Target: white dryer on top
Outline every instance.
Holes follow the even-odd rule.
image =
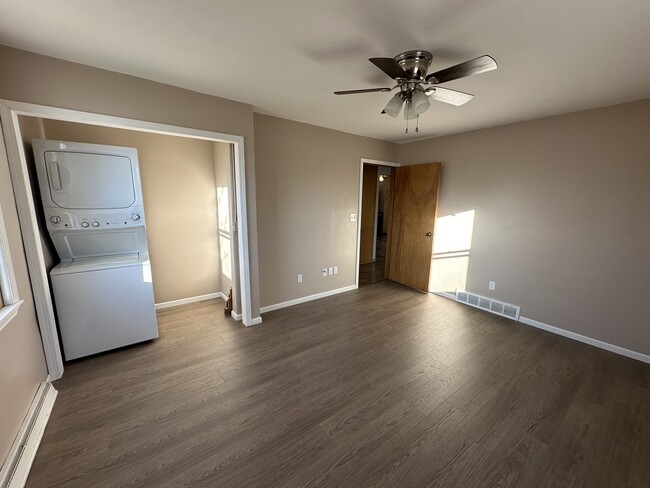
[[[137,252],[147,252],[144,211],[137,150],[132,148],[35,139],[33,145],[40,190],[47,228],[58,253],[62,261]]]

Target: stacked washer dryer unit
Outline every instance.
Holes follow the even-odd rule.
[[[65,358],[69,360],[152,339],[158,336],[137,151],[131,148],[35,139],[33,146],[47,229],[61,261],[50,273]]]

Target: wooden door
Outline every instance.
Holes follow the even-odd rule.
[[[428,292],[429,280],[433,248],[433,234],[436,215],[441,163],[426,164],[400,167],[394,171],[393,202],[391,228],[388,251],[388,279],[424,292]]]
[[[375,233],[376,197],[378,177],[378,167],[374,165],[369,165],[365,164],[363,168],[362,197],[361,218],[360,243],[360,256],[359,258],[360,264],[367,264],[373,262],[373,253]]]

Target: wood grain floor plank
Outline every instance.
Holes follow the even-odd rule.
[[[563,338],[432,295],[422,294],[384,280],[347,293],[265,314],[263,326],[246,328],[223,314],[223,301],[211,300],[158,311],[160,339],[68,363],[64,378],[55,384],[60,393],[26,486],[30,487],[292,487],[476,487],[485,486],[625,488],[650,486],[650,366]]]

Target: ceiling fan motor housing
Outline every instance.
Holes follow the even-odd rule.
[[[408,75],[410,79],[420,79],[424,80],[433,57],[430,52],[421,50],[412,50],[401,53],[394,58],[394,59]]]

